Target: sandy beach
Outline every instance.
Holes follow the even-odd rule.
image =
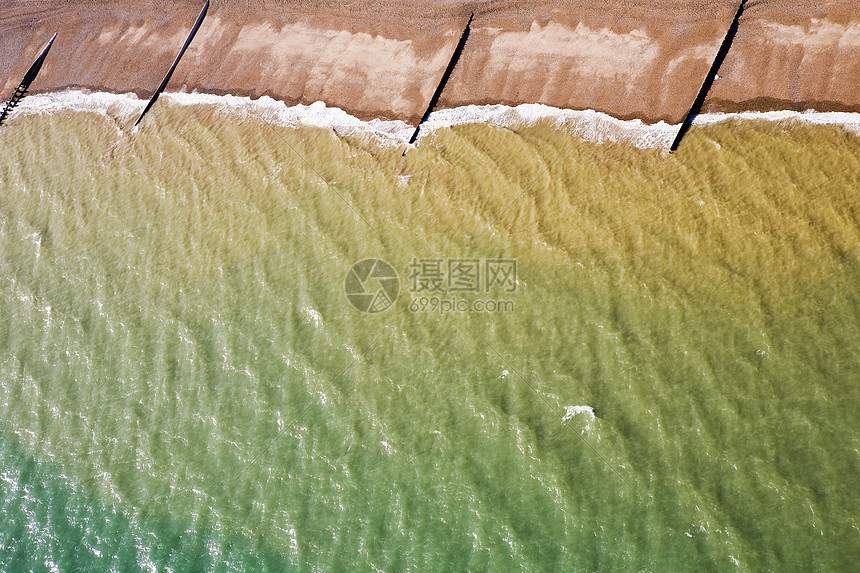
[[[619,118],[678,123],[687,112],[736,9],[735,0],[641,0],[634,2],[530,1],[363,2],[303,1],[298,2],[215,0],[207,18],[168,86],[168,90],[258,97],[264,94],[292,105],[323,101],[363,119],[399,119],[415,123],[421,116],[471,11],[475,13],[471,36],[439,104],[439,109],[472,104],[507,104],[538,103],[565,109],[594,109]],[[193,1],[64,1],[8,0],[0,10],[0,97],[7,98],[40,48],[55,31],[59,36],[32,91],[47,92],[73,88],[150,96],[177,53],[203,2]],[[774,0],[752,0],[745,11],[735,41],[706,102],[704,111],[787,110],[860,111],[860,11],[853,0],[779,2]]]

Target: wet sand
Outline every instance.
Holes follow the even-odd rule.
[[[468,44],[440,100],[439,108],[476,104],[541,103],[560,108],[598,110],[623,119],[680,122],[694,98],[738,4],[733,0],[546,1],[430,2],[333,1],[215,0],[203,25],[167,89],[257,97],[267,95],[291,104],[325,101],[362,119],[383,118],[418,122],[471,11],[476,14]],[[60,33],[33,91],[56,91],[71,87],[150,96],[171,63],[202,6],[202,1],[58,1],[8,0],[0,10],[0,96],[6,99],[52,32]],[[835,0],[831,2],[751,0],[742,18],[738,33],[706,102],[704,112],[777,109],[860,112],[860,9],[854,0]]]

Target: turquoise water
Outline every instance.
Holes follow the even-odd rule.
[[[857,486],[860,464],[860,141],[838,127],[737,120],[694,129],[679,154],[584,142],[548,125],[512,130],[474,124],[438,131],[405,156],[366,134],[342,137],[320,128],[286,128],[220,116],[212,106],[164,106],[142,131],[130,135],[122,117],[81,112],[20,116],[0,133],[0,360],[0,569],[9,570],[307,571],[496,570],[503,571],[850,570],[860,558]],[[460,293],[459,299],[510,299],[512,312],[411,312],[409,268],[414,259],[516,260],[518,282],[513,292]],[[353,263],[370,257],[386,260],[401,277],[394,306],[376,314],[359,313],[347,300],[343,283]]]

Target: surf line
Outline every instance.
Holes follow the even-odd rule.
[[[411,145],[417,140],[421,126],[428,118],[435,107],[448,80],[455,67],[458,60],[464,48],[470,32],[470,26],[475,14],[471,14],[458,43],[437,87],[421,120],[415,129],[408,143]],[[404,157],[409,148],[402,153]]]
[[[200,27],[206,15],[210,5],[210,0],[206,0],[205,4],[185,42],[167,73],[134,125],[136,127],[142,120],[146,114],[152,107],[160,95],[166,87],[178,64]]]
[[[36,78],[57,35],[56,32],[42,50],[34,62],[28,70],[21,82],[7,102],[0,116],[0,127],[9,115],[25,96],[28,89],[31,84]]]
[[[733,40],[737,32],[740,18],[744,10],[746,0],[741,0],[731,24],[725,36],[714,60],[695,99],[670,147],[670,152],[674,152],[689,129],[695,116],[699,114],[705,99],[712,85],[718,71],[730,48]]]

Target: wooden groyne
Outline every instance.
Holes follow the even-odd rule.
[[[690,109],[685,117],[677,134],[670,147],[670,151],[674,152],[678,147],[682,139],[690,127],[695,116],[700,112],[705,99],[710,89],[718,71],[730,48],[733,39],[737,32],[740,18],[745,6],[746,0],[741,0],[731,24],[721,44],[716,56]]]
[[[53,43],[57,35],[56,32],[40,53],[37,58],[26,73],[23,79],[10,98],[7,102],[0,116],[0,127],[9,115],[25,96],[28,89],[31,84],[36,78]]]
[[[152,108],[159,96],[165,89],[179,62],[199,29],[206,15],[210,5],[210,1],[206,0],[205,4],[185,42],[170,68],[159,86],[143,111],[133,126],[137,126],[142,120],[148,111]]]
[[[474,12],[470,16],[458,43],[435,91],[423,116],[413,133],[408,144],[412,144],[417,140],[421,126],[428,118],[438,101],[450,76],[453,71],[460,56],[464,48],[469,35],[471,23],[474,17]]]

